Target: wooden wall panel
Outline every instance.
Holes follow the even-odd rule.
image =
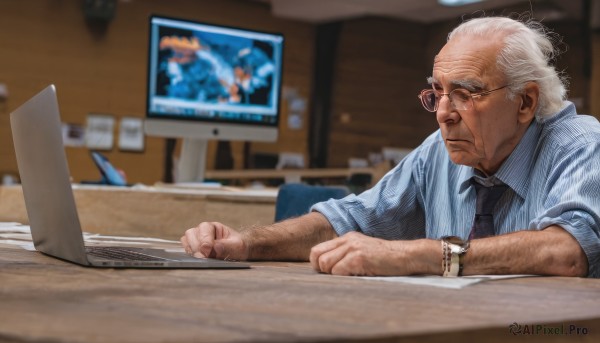
[[[580,21],[563,21],[546,23],[552,30],[562,37],[563,43],[562,48],[564,51],[558,58],[556,62],[557,69],[565,74],[568,78],[568,98],[575,102],[579,113],[584,114],[593,114],[599,118],[600,112],[591,113],[590,98],[589,92],[590,86],[591,70],[593,61],[589,44],[589,35],[584,31],[588,29]]]
[[[143,117],[145,112],[147,29],[147,16],[152,13],[235,26],[280,32],[286,36],[283,85],[309,100],[313,68],[314,28],[311,24],[273,18],[268,7],[261,3],[233,0],[169,0],[119,1],[115,17],[103,34],[86,23],[79,0],[37,0],[35,6],[26,1],[3,1],[0,7],[0,83],[7,84],[10,95],[6,101],[0,101],[0,174],[17,172],[9,126],[8,113],[49,83],[57,84],[63,120],[84,125],[86,115],[91,112],[108,113],[118,118],[125,116]],[[367,157],[369,152],[379,152],[383,146],[414,147],[437,128],[434,115],[422,110],[416,95],[426,84],[425,77],[431,73],[433,57],[444,43],[448,31],[457,24],[456,20],[429,25],[379,18],[365,18],[345,21],[341,32],[334,83],[328,155],[328,167],[345,167],[349,157]],[[598,115],[600,110],[596,94],[600,88],[597,75],[600,62],[599,33],[593,33],[592,78],[582,68],[585,57],[585,35],[579,22],[556,23],[546,22],[564,37],[569,49],[559,60],[559,68],[569,74],[571,81],[571,97],[583,99],[582,111]],[[164,139],[147,137],[145,153],[124,153],[115,148],[106,154],[115,164],[126,170],[131,182],[153,183],[163,177]],[[287,127],[288,103],[284,100],[281,107],[282,115],[280,140],[275,143],[252,143],[250,152],[277,153],[283,151],[308,154],[308,116],[305,112],[302,130],[292,130]],[[98,174],[85,148],[67,148],[67,154],[75,181],[98,178]],[[236,169],[243,166],[243,142],[233,142],[232,149]],[[213,165],[215,143],[209,146],[209,167]]]
[[[600,30],[598,30],[594,32],[593,31],[591,36],[592,54],[592,62],[591,77],[589,94],[590,104],[590,113],[600,119]]]
[[[118,1],[116,14],[104,33],[86,23],[82,9],[82,0],[38,0],[33,4],[27,1],[3,1],[0,7],[0,83],[7,84],[10,94],[8,100],[0,103],[0,174],[17,172],[7,114],[51,82],[57,85],[62,121],[83,124],[88,113],[107,113],[119,118],[126,116],[145,117],[145,107],[148,15],[158,14],[214,23],[283,33],[286,38],[284,56],[284,85],[297,90],[299,94],[308,97],[313,59],[312,46],[314,30],[312,25],[272,17],[268,6],[260,3],[232,0],[170,0]],[[145,153],[119,152],[116,146],[106,154],[113,163],[126,171],[131,182],[155,183],[163,177],[164,139],[147,137]],[[289,134],[285,128],[287,111],[283,105],[282,133],[278,142],[253,146],[252,151],[295,151],[306,154],[307,128]],[[100,178],[86,148],[67,148],[67,154],[74,181]],[[239,160],[242,143],[235,143],[233,151]]]
[[[367,158],[369,152],[380,152],[383,146],[415,147],[438,127],[434,115],[423,110],[416,95],[427,85],[426,77],[430,75],[435,55],[446,42],[447,34],[461,22],[459,18],[429,25],[375,18],[346,21],[342,30],[335,73],[334,94],[328,152],[328,167],[345,167],[349,157]],[[569,98],[577,100],[579,113],[600,114],[600,106],[597,99],[588,95],[589,76],[585,68],[586,52],[585,27],[578,21],[544,22],[564,39],[566,51],[557,59],[557,69],[567,74],[570,82]],[[600,34],[595,33],[595,51],[592,65],[595,72],[591,82],[593,94],[597,94],[600,87],[598,80],[600,60]]]
[[[421,108],[417,95],[426,85],[426,76],[430,75],[431,62],[424,59],[428,39],[426,26],[416,23],[374,18],[367,18],[344,22],[339,43],[332,104],[331,129],[328,151],[328,167],[345,167],[349,157],[367,157],[369,152],[380,152],[383,146],[407,147],[415,147],[436,128],[435,117]]]

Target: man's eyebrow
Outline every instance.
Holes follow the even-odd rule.
[[[484,83],[478,80],[472,79],[464,79],[460,80],[452,80],[450,83],[454,86],[471,90],[484,89],[485,87]],[[428,84],[432,85],[435,83],[439,83],[437,82],[439,81],[432,76],[428,76],[427,79]]]
[[[465,89],[470,90],[484,89],[485,87],[484,83],[478,80],[470,79],[466,79],[462,80],[453,80],[451,83]]]

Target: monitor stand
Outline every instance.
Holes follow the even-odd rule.
[[[178,169],[175,178],[175,182],[203,182],[205,169],[208,140],[202,139],[184,138],[182,149],[178,165]]]

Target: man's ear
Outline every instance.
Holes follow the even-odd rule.
[[[528,82],[525,86],[522,94],[520,94],[521,101],[521,105],[519,109],[518,118],[519,123],[527,123],[531,121],[534,117],[539,104],[539,87],[537,83],[533,82]]]

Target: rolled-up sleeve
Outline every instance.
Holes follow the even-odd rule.
[[[600,234],[599,230],[600,218],[600,144],[595,142],[586,144],[559,155],[561,159],[555,163],[547,181],[547,190],[543,205],[544,210],[530,222],[530,229],[540,230],[553,225],[560,226],[571,234],[578,242],[582,248],[588,260],[588,277],[600,278]]]
[[[387,239],[411,239],[425,237],[425,226],[424,215],[419,198],[419,189],[417,185],[414,164],[418,152],[414,151],[388,173],[372,188],[358,195],[352,194],[342,199],[323,202],[314,205],[310,210],[319,212],[327,218],[339,236],[351,231],[358,231],[370,236]]]

